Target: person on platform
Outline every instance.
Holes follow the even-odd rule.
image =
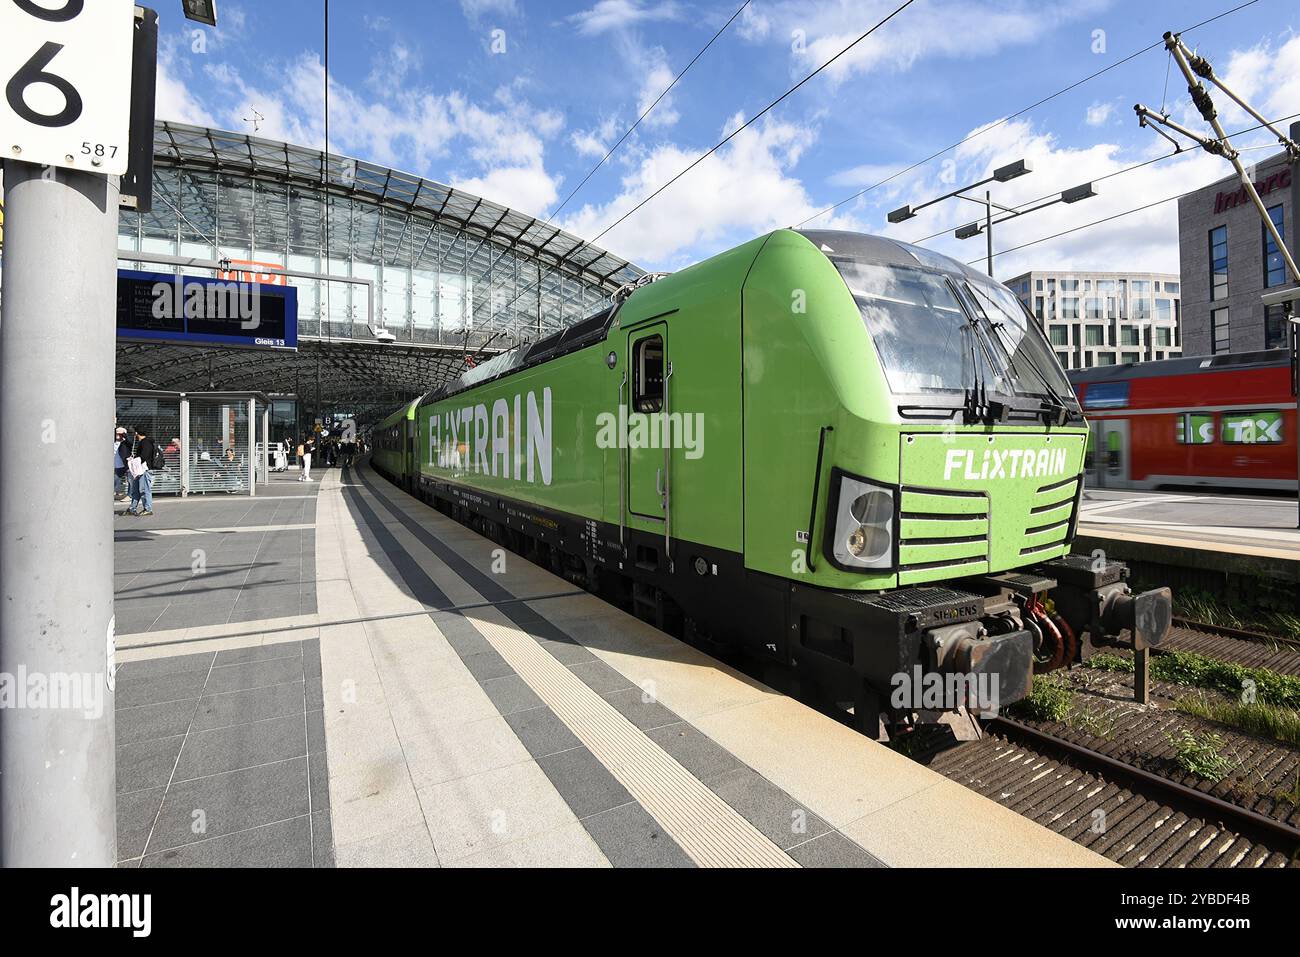
[[[129,486],[129,475],[127,463],[132,444],[128,441],[126,428],[120,426],[115,429],[114,444],[113,467],[114,471],[113,488],[115,502],[124,501],[127,497],[127,490]]]
[[[300,461],[302,467],[302,471],[299,481],[312,482],[311,473],[312,458],[314,450],[314,439],[308,438],[304,443],[299,446]]]
[[[131,476],[130,489],[130,503],[127,514],[134,516],[153,516],[152,483],[153,479],[152,466],[155,460],[156,446],[154,442],[140,427],[136,427],[128,467]]]

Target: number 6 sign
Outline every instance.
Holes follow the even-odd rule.
[[[134,0],[0,0],[0,157],[114,175],[125,174],[128,165],[134,11]]]

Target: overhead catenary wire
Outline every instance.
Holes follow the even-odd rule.
[[[1186,197],[1205,187],[1199,186],[1171,196],[1119,212],[1091,222],[1062,230],[1052,234],[995,252],[996,256],[1017,251],[1049,241],[1143,211]],[[1259,124],[1251,128],[1227,135],[1231,137],[1263,128],[1266,124]],[[1300,112],[1276,119],[1273,123],[1279,123],[1300,117]],[[985,257],[978,257],[966,263],[970,266],[980,261]],[[1249,149],[1272,148],[1271,147],[1250,147]],[[1114,175],[1125,171],[1117,171]]]
[[[904,2],[784,92],[698,157],[652,193],[642,199],[583,245],[593,245],[615,228],[657,197],[740,133],[749,127],[806,84],[910,6],[916,0],[906,0]],[[540,286],[540,279],[520,290],[503,308],[508,310],[525,292]]]
[[[1154,157],[1108,173],[1091,180],[1094,184],[1182,155],[1187,152],[1186,148]],[[1060,191],[1053,191],[1031,200],[1025,201],[1009,208],[1018,211],[1051,198]],[[914,245],[924,243],[951,232],[951,226],[923,237],[907,241]],[[1236,137],[1265,128],[1265,124],[1261,123],[1228,135]],[[1265,144],[1260,146],[1238,148],[1242,152],[1276,148],[1276,144]],[[1273,120],[1280,123],[1300,117],[1300,112]]]
[[[669,84],[623,133],[614,144],[554,210],[546,216],[543,224],[549,224],[567,205],[592,177],[609,159],[695,64],[713,45],[730,26],[751,4],[752,0],[745,0],[740,6],[672,80]]]
[[[798,223],[797,229],[867,194],[953,150],[1103,75],[1154,49],[1164,46],[1163,40],[1146,46],[1099,70],[1080,79],[1057,91],[1046,96],[1023,108],[973,132],[954,143],[929,155],[829,206]],[[1235,13],[1259,1],[1247,0],[1237,6],[1183,29],[1179,33],[1187,33]]]

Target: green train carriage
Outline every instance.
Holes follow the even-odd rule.
[[[377,470],[409,491],[413,490],[416,467],[416,412],[420,399],[416,399],[392,413],[374,427],[371,434],[372,452],[371,462]]]
[[[1168,629],[1169,592],[1130,595],[1122,565],[1068,556],[1078,514],[1087,428],[1067,381],[1039,329],[1010,291],[951,259],[886,239],[845,232],[780,230],[620,296],[610,309],[547,338],[498,356],[414,404],[414,468],[397,476],[447,513],[669,630],[708,647],[737,647],[796,676],[799,684],[827,701],[850,703],[861,727],[873,732],[882,709],[895,721],[918,709],[898,692],[912,675],[994,679],[997,708],[1025,695],[1033,671],[1076,661],[1083,631],[1100,643],[1124,628],[1153,643]],[[988,711],[990,702],[968,696],[957,704]]]

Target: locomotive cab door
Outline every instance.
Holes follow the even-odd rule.
[[[628,339],[629,396],[626,434],[623,438],[627,485],[625,520],[629,526],[643,529],[663,527],[666,538],[669,521],[671,487],[671,449],[664,447],[662,425],[669,411],[671,364],[669,359],[667,325],[662,322],[629,332]]]

